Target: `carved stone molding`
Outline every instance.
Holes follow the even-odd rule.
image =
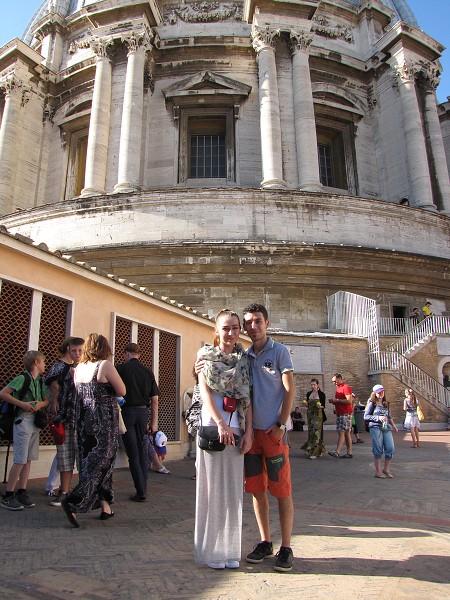
[[[43,122],[50,122],[52,125],[54,122],[54,117],[56,110],[55,106],[53,104],[52,99],[51,97],[47,97],[44,102],[43,115]]]
[[[155,86],[155,82],[154,78],[153,73],[155,62],[151,54],[146,62],[144,73],[144,87],[150,90],[151,94],[153,94]]]
[[[290,34],[289,43],[290,50],[292,54],[298,51],[305,52],[309,52],[312,41],[314,36],[302,31],[298,32],[291,30]]]
[[[163,25],[175,25],[179,20],[188,23],[196,23],[215,22],[231,20],[241,21],[243,16],[242,5],[237,3],[222,4],[218,2],[212,2],[204,1],[188,4],[182,3],[168,6],[165,10],[163,16]]]
[[[378,103],[378,97],[376,93],[375,92],[373,84],[368,86],[367,95],[367,100],[369,108],[370,109],[375,109]]]
[[[254,27],[252,31],[252,43],[253,47],[257,53],[264,49],[270,48],[274,48],[275,42],[275,38],[280,35],[280,29],[273,29],[268,25],[264,28],[258,27]]]
[[[354,43],[354,37],[353,30],[351,27],[339,24],[331,24],[330,20],[324,16],[318,16],[313,18],[312,31],[322,36],[334,39],[340,38],[349,43]]]

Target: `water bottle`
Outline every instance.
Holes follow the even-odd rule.
[[[388,427],[387,421],[383,421],[382,424],[382,430],[385,431],[389,428]]]

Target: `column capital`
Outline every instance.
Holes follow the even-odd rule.
[[[90,38],[89,43],[90,48],[98,58],[108,58],[107,51],[109,47],[113,45],[114,41],[113,36],[105,37],[95,37]]]
[[[0,91],[3,91],[5,97],[10,97],[14,95],[17,97],[21,94],[21,106],[23,106],[29,101],[31,93],[31,86],[26,84],[13,73],[8,73],[0,82]]]
[[[434,93],[440,81],[440,71],[436,64],[428,61],[421,61],[417,66],[416,77],[418,82],[423,90],[428,93]]]
[[[19,91],[23,84],[23,83],[15,74],[10,72],[4,78],[0,80],[0,88],[4,93],[5,95],[9,95],[15,91]]]
[[[303,52],[309,54],[311,44],[314,38],[314,36],[308,32],[291,30],[289,40],[289,47],[293,56],[297,52]]]
[[[414,83],[415,78],[417,71],[417,65],[412,61],[405,61],[392,65],[393,75],[396,84],[403,83]]]
[[[140,31],[133,31],[121,37],[122,42],[128,46],[128,53],[137,52],[147,53],[152,51],[154,47],[158,47],[160,40],[159,35],[146,28]]]
[[[274,49],[274,41],[275,37],[280,35],[280,29],[272,29],[269,25],[265,25],[267,26],[263,28],[255,26],[252,30],[252,43],[253,47],[257,53],[264,49]]]

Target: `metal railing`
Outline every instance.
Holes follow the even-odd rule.
[[[406,358],[405,354],[412,349],[437,334],[450,335],[450,317],[436,316],[431,316],[417,323],[411,319],[386,319],[376,317],[376,301],[344,291],[339,291],[328,298],[328,318],[329,328],[345,333],[367,337],[369,346],[369,355],[370,373],[391,372],[407,386],[413,388],[438,408],[447,414],[450,407],[450,391]],[[399,340],[388,346],[385,351],[380,351],[379,340],[379,335],[389,335],[402,336]]]
[[[450,317],[444,316],[429,316],[410,329],[407,333],[404,334],[401,339],[385,347],[387,351],[395,351],[401,354],[405,354],[425,341],[437,334],[450,335]]]
[[[450,407],[450,390],[446,388],[409,360],[403,355],[396,351],[380,351],[369,354],[369,366],[371,373],[388,372],[396,373],[399,379],[409,387],[413,388],[444,412],[447,412]]]

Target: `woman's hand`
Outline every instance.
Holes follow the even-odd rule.
[[[218,427],[219,437],[220,442],[226,445],[235,445],[235,441],[233,431],[223,420],[218,423]]]
[[[21,409],[25,412],[29,413],[33,413],[37,411],[36,404],[36,402],[32,401],[34,402],[22,402],[20,406]]]

